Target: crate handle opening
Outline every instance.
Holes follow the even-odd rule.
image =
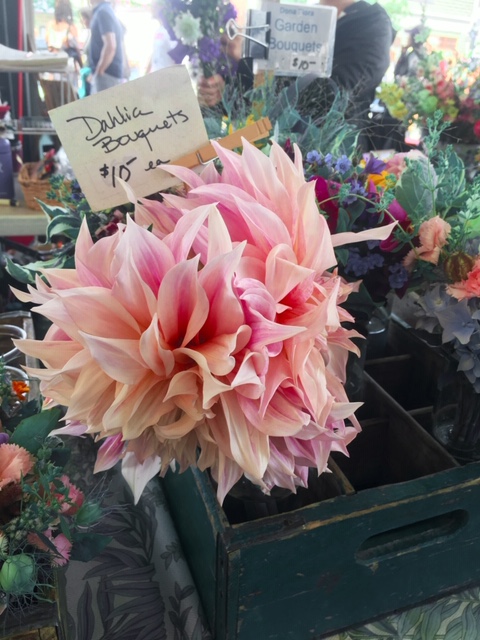
[[[357,563],[369,565],[385,559],[413,552],[428,545],[437,544],[454,535],[465,526],[468,520],[468,512],[461,509],[439,515],[373,535],[363,542],[354,555]]]

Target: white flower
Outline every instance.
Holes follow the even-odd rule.
[[[195,45],[202,34],[200,26],[200,18],[194,18],[192,14],[188,11],[177,16],[175,20],[174,31],[176,36],[186,45]]]

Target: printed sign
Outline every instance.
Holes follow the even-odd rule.
[[[208,143],[208,138],[199,106],[188,71],[184,66],[173,66],[50,111],[49,114],[72,166],[74,173],[93,211],[101,210],[125,203],[128,199],[118,179],[125,180],[138,196],[147,196],[179,182],[159,167],[194,151]]]
[[[331,75],[337,11],[335,7],[323,6],[312,6],[281,4],[273,2],[265,2],[261,4],[263,10],[270,12],[270,43],[267,63],[259,63],[263,68],[274,70],[276,75],[296,76],[312,73],[322,77],[327,77]]]

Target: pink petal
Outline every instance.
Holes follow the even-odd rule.
[[[137,504],[142,494],[145,487],[150,480],[160,472],[161,462],[159,456],[151,456],[142,463],[139,463],[134,453],[127,452],[124,457],[122,463],[122,474],[133,494],[134,498],[134,503]]]
[[[208,300],[205,292],[198,283],[198,257],[178,264],[167,273],[160,287],[158,302],[158,311],[159,323],[163,338],[169,345],[178,347],[187,345],[201,329],[208,315]]]
[[[122,457],[125,446],[121,433],[116,435],[105,438],[98,450],[93,473],[105,471],[113,467]]]

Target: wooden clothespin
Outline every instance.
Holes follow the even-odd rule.
[[[242,137],[252,143],[256,141],[269,136],[272,126],[268,117],[264,117],[248,126],[238,130],[223,138],[218,139],[217,143],[224,148],[232,150],[242,146]],[[217,154],[212,144],[210,143],[197,150],[171,162],[172,165],[182,166],[188,168],[192,168],[202,164],[206,164],[216,158]]]

